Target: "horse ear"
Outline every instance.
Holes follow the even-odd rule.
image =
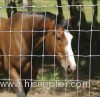
[[[72,35],[74,35],[74,30],[73,32],[74,28],[73,27],[74,23],[73,25],[74,20],[73,22],[74,18],[72,17],[68,18],[70,19],[65,19],[63,22],[64,29],[65,29],[69,30]]]
[[[63,24],[65,29],[70,29],[68,30],[72,29],[71,30],[75,28],[76,24],[75,19],[74,17],[70,17],[70,18],[63,21]]]
[[[62,24],[63,24],[64,18],[64,16],[60,14],[58,14],[57,17],[57,22],[56,20],[57,25]]]
[[[77,26],[77,19],[73,16],[74,17],[70,17],[69,20],[69,24],[74,30]]]

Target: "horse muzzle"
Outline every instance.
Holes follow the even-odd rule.
[[[76,66],[73,67],[69,66],[67,68],[67,74],[71,74],[76,70]]]
[[[64,73],[68,75],[73,73],[76,69],[76,64],[74,65],[70,65],[62,64],[61,66]]]

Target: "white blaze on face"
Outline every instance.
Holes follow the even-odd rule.
[[[73,36],[68,32],[70,31],[66,30],[64,31],[66,39],[68,43],[65,48],[65,49],[67,53],[70,64],[67,64],[71,66],[69,67],[74,71],[76,68],[76,63],[74,57],[73,51],[72,50],[71,43]]]

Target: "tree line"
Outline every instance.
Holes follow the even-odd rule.
[[[75,23],[76,21],[76,24],[79,20],[80,21],[83,28],[84,30],[86,27],[86,21],[87,23],[85,15],[83,8],[83,6],[78,6],[80,7],[75,6],[71,6],[70,9],[70,16],[73,17],[73,15],[76,19]],[[7,12],[8,17],[12,16],[11,15],[11,11],[13,11],[13,13],[16,13],[17,12],[17,8],[12,8],[11,10],[10,6],[16,7],[17,4],[25,6],[32,6],[32,0],[5,0],[6,4],[7,7],[8,5]],[[98,6],[96,6],[97,2],[97,0],[91,0],[94,6],[93,9],[94,9],[93,20],[93,25],[94,27],[97,23],[98,10]],[[66,0],[66,3],[67,1],[69,5],[83,5],[83,0]],[[32,7],[27,7],[27,11],[32,11]],[[56,1],[60,3],[61,1],[62,0],[58,0]],[[79,18],[80,15],[80,11],[81,13],[81,22],[80,20],[80,16]]]

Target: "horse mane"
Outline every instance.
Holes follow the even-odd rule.
[[[57,16],[54,14],[50,12],[30,12],[22,11],[24,12],[20,11],[16,12],[18,13],[29,14],[33,15],[31,14],[43,15],[45,17],[46,15],[46,18],[49,18],[53,20],[57,20],[56,19]]]
[[[16,13],[28,14],[33,15],[31,14],[37,15],[41,15],[45,18],[49,18],[51,20],[55,20],[55,25],[58,26],[62,26],[60,25],[64,26],[65,29],[69,28],[67,29],[73,29],[70,23],[70,19],[69,18],[69,22],[68,24],[68,20],[63,18],[60,18],[59,14],[57,15],[54,14],[50,12],[27,12],[25,11],[21,12],[23,11],[19,11]],[[67,28],[67,26],[68,26],[68,27]]]

